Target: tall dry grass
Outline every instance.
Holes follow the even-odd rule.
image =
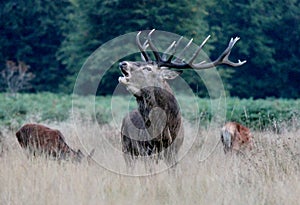
[[[13,131],[3,131],[5,149],[0,159],[0,204],[126,204],[240,204],[299,204],[300,186],[300,150],[299,129],[279,134],[275,134],[271,132],[255,132],[255,149],[250,153],[235,155],[225,155],[220,143],[210,155],[218,140],[219,132],[218,128],[200,130],[191,148],[176,167],[174,171],[165,171],[151,176],[141,177],[134,177],[121,175],[102,167],[95,163],[89,164],[85,161],[80,164],[74,164],[70,162],[58,162],[40,157],[32,158],[26,156],[17,143]],[[107,125],[99,126],[91,122],[82,122],[82,126],[76,129],[72,123],[65,122],[58,124],[53,124],[52,127],[60,129],[64,134],[69,145],[74,148],[82,148],[83,146],[77,139],[78,134],[94,143],[85,146],[89,150],[91,145],[96,147],[95,158],[101,159],[99,155],[105,153],[110,163],[115,164],[124,164],[124,160],[118,156],[111,154],[111,150],[120,147],[119,131]],[[190,134],[197,133],[193,125],[186,125],[186,143],[191,142]],[[112,146],[103,147],[100,140],[107,139]],[[209,154],[208,160],[199,163],[199,160],[204,159]],[[143,169],[143,165],[137,165],[137,169]]]

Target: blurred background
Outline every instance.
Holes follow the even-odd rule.
[[[48,91],[56,93],[72,93],[76,77],[81,67],[89,55],[105,42],[126,33],[153,28],[178,34],[188,38],[194,38],[196,44],[200,44],[207,35],[213,35],[204,49],[212,59],[220,54],[226,47],[230,37],[240,36],[241,40],[233,50],[231,57],[232,61],[247,59],[247,63],[238,69],[233,69],[223,66],[218,67],[228,95],[243,98],[300,98],[300,81],[300,48],[300,4],[299,0],[285,0],[278,2],[267,0],[225,0],[221,1],[211,0],[176,0],[172,1],[154,0],[143,0],[139,1],[117,0],[108,1],[98,0],[62,0],[58,1],[46,0],[6,0],[0,2],[0,29],[1,33],[0,48],[1,92],[41,92]],[[106,86],[98,93],[102,95],[111,94],[116,86],[119,72],[115,65],[104,78],[102,83]],[[201,81],[195,78],[192,72],[185,72],[183,77],[200,97],[207,95]],[[14,75],[18,75],[18,79],[13,80]]]

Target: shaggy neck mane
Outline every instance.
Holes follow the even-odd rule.
[[[180,121],[181,121],[179,105],[174,95],[167,90],[159,87],[146,87],[148,88],[144,88],[141,90],[141,94],[140,96],[136,96],[136,100],[138,105],[138,109],[143,119],[146,124],[146,126],[149,119],[149,115],[151,110],[156,107],[157,107],[163,110],[167,116],[167,126],[174,124],[177,126]]]

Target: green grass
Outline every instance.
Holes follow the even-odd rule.
[[[109,123],[113,121],[120,122],[123,116],[129,111],[137,107],[133,97],[123,96],[106,97],[100,96],[96,97],[92,96],[77,96],[49,93],[27,94],[19,94],[14,98],[9,96],[4,93],[0,93],[0,126],[9,127],[14,129],[27,122],[53,122],[51,121],[61,122],[70,118],[73,111],[73,116],[95,121],[101,124]],[[195,98],[179,94],[177,97],[182,111],[183,117],[190,121],[195,121],[200,120],[201,126],[206,126],[219,117],[223,123],[225,119],[228,121],[236,121],[244,124],[254,129],[261,130],[272,128],[279,132],[281,125],[300,126],[296,123],[300,117],[300,100],[273,99],[261,100],[230,98],[226,98],[226,103],[215,100]],[[72,102],[74,108],[72,111]]]

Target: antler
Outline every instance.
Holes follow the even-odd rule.
[[[136,42],[138,46],[145,61],[152,61],[146,51],[147,47],[149,46],[153,53],[157,63],[159,67],[165,67],[181,69],[190,68],[196,69],[198,70],[211,68],[221,64],[224,64],[235,67],[243,65],[247,60],[242,61],[238,59],[238,62],[231,62],[228,58],[232,49],[236,42],[240,39],[239,37],[231,38],[227,48],[224,51],[217,59],[211,62],[207,62],[203,61],[199,63],[194,63],[194,61],[197,57],[203,47],[210,37],[210,35],[204,40],[192,56],[187,62],[183,59],[181,57],[186,50],[192,43],[193,39],[191,39],[183,49],[177,56],[173,61],[173,58],[176,52],[176,49],[183,37],[180,38],[177,42],[175,41],[168,47],[161,58],[158,50],[155,46],[152,41],[151,36],[155,30],[155,28],[149,32],[146,42],[142,45],[140,41],[140,37],[141,31],[137,34],[136,38]],[[168,59],[166,54],[170,52],[172,50],[173,50]]]

